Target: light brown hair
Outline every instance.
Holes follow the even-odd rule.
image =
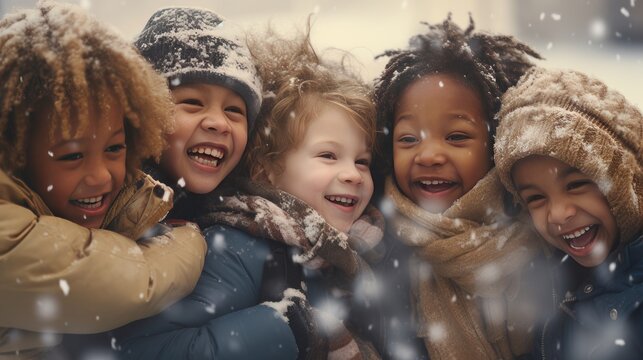
[[[173,107],[165,79],[156,73],[128,42],[75,6],[45,1],[40,1],[35,9],[25,10],[5,16],[0,22],[0,132],[0,164],[3,170],[20,175],[26,164],[26,149],[31,131],[36,124],[34,113],[42,105],[52,105],[50,136],[59,135],[66,139],[82,132],[93,119],[88,118],[90,104],[94,103],[102,114],[112,98],[123,106],[125,118],[128,176],[139,166],[142,160],[151,157],[158,158],[165,144],[164,137],[173,127]]]
[[[277,175],[283,171],[282,159],[285,154],[299,145],[310,123],[320,112],[323,107],[329,105],[337,107],[347,114],[363,132],[368,146],[372,148],[375,141],[375,109],[370,88],[342,62],[323,61],[316,53],[310,42],[310,25],[306,32],[297,36],[294,40],[279,37],[273,30],[268,29],[266,33],[249,39],[249,47],[257,65],[264,84],[264,100],[257,124],[251,137],[245,161],[251,179],[259,181],[267,181],[267,173],[272,172]]]

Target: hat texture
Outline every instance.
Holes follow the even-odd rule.
[[[208,83],[222,86],[232,89],[244,99],[248,112],[248,124],[250,129],[261,107],[261,82],[247,46],[241,37],[241,29],[209,10],[194,8],[163,8],[153,14],[136,40],[135,45],[146,59],[151,62],[157,71],[167,78],[171,87],[193,83]]]
[[[643,229],[643,117],[640,111],[619,93],[610,89],[602,82],[585,74],[570,70],[557,70],[534,68],[527,72],[516,86],[508,90],[503,97],[496,137],[494,156],[500,178],[505,187],[517,198],[517,193],[511,178],[512,167],[519,160],[531,155],[550,156],[577,168],[592,179],[606,197],[616,221],[622,241],[628,241]]]

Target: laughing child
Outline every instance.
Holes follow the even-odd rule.
[[[541,289],[553,297],[554,311],[539,333],[536,351],[537,358],[591,359],[639,359],[643,357],[643,311],[640,306],[643,296],[643,115],[620,94],[588,75],[573,71],[534,69],[526,74],[517,86],[504,95],[495,151],[495,159],[501,181],[528,211],[535,230],[552,249],[551,268],[554,289]]]
[[[302,262],[321,254],[337,254],[332,261],[339,263],[342,271],[355,275],[362,264],[355,253],[337,246],[346,243],[348,236],[344,233],[362,213],[371,196],[372,182],[368,168],[374,128],[374,107],[369,99],[367,89],[353,78],[343,77],[323,67],[311,48],[307,38],[297,42],[278,42],[265,36],[254,47],[257,62],[271,94],[260,119],[262,126],[255,135],[262,134],[267,137],[257,137],[251,149],[250,162],[271,168],[261,173],[261,183],[251,183],[246,179],[235,179],[232,187],[220,188],[203,198],[207,212],[197,218],[209,240],[210,250],[202,277],[193,294],[157,317],[136,323],[120,331],[124,358],[253,359],[314,358],[326,356],[326,345],[301,289],[303,277],[301,265],[293,261],[292,247],[302,252],[294,257]],[[191,9],[191,19],[200,19],[187,26],[207,25],[211,37],[229,35],[230,25],[209,11]],[[156,14],[145,28],[160,27],[175,18]],[[332,348],[353,353],[359,352],[358,345],[350,340]],[[332,126],[343,129],[340,142],[329,132]],[[270,183],[301,196],[302,200],[276,189]],[[309,184],[307,193],[293,186],[300,183]],[[297,158],[309,166],[301,173]],[[235,39],[236,49],[242,49],[242,41]],[[250,55],[246,54],[246,69],[250,69]],[[298,177],[313,171],[315,176],[307,178]],[[315,199],[305,197],[314,188]],[[259,48],[273,44],[272,48],[263,52]],[[264,155],[276,153],[277,157],[269,158]],[[310,201],[314,210],[301,200]],[[328,216],[331,226],[321,217]],[[230,50],[222,45],[219,52]]]
[[[503,212],[502,187],[497,179],[492,158],[493,140],[501,96],[531,65],[528,56],[540,58],[533,50],[509,36],[474,33],[473,20],[464,32],[449,17],[442,24],[428,25],[428,32],[412,37],[408,49],[385,52],[390,59],[376,85],[375,95],[385,160],[389,165],[382,210],[390,215],[388,252],[379,270],[385,294],[397,294],[382,299],[382,319],[375,322],[371,334],[385,356],[397,358],[409,353],[418,358],[429,356],[434,359],[508,359],[529,349],[529,344],[523,343],[525,336],[510,319],[515,283],[514,276],[529,259],[531,251],[527,236],[520,226],[509,221]]]
[[[0,356],[35,357],[44,354],[60,341],[59,333],[91,333],[109,330],[135,320],[155,314],[191,291],[198,278],[205,249],[203,239],[197,230],[189,226],[178,227],[162,236],[135,241],[166,214],[171,205],[171,191],[136,170],[142,158],[159,156],[164,143],[163,136],[171,127],[171,105],[165,84],[132,46],[76,7],[43,1],[35,9],[9,14],[0,21],[0,132],[0,256]]]

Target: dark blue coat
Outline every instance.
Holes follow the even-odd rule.
[[[555,288],[554,295],[555,313],[545,324],[539,335],[534,356],[539,359],[643,359],[643,307],[640,306],[643,301],[643,236],[639,236],[636,240],[611,254],[605,262],[592,270],[587,277],[588,268],[582,268],[570,258],[554,269]]]
[[[369,308],[353,306],[351,315],[353,324],[357,324],[360,335],[372,342],[384,359],[428,359],[427,351],[422,339],[417,336],[417,325],[413,312],[411,296],[410,261],[413,251],[387,230],[391,227],[387,226],[383,241],[385,248],[385,256],[372,266],[380,288],[373,298],[368,300]]]
[[[206,229],[204,234],[208,243],[208,252],[202,274],[192,294],[156,316],[138,321],[116,331],[115,336],[121,357],[127,359],[295,359],[298,354],[295,338],[289,326],[273,308],[260,304],[263,273],[266,262],[271,255],[270,241],[255,238],[240,230],[225,226],[216,225]]]

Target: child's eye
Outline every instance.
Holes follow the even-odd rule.
[[[584,179],[585,180],[581,180],[573,181],[566,185],[568,190],[573,190],[581,188],[587,185],[590,185],[594,183],[590,180]]]
[[[229,106],[225,108],[226,113],[227,112],[231,112],[243,115],[245,115],[245,114],[244,110],[240,107],[236,106]]]
[[[454,134],[450,134],[447,136],[447,140],[452,141],[462,141],[470,139],[470,136],[466,134],[462,133],[452,133]]]
[[[127,148],[125,144],[115,144],[108,147],[107,147],[105,151],[108,152],[113,153],[117,153]]]
[[[404,135],[398,139],[398,142],[406,144],[411,144],[417,142],[418,140],[415,136],[409,135]]]
[[[61,156],[56,160],[63,161],[73,161],[78,160],[83,158],[83,154],[79,152],[75,152],[77,153],[71,153]]]
[[[203,103],[198,99],[192,98],[188,98],[180,101],[179,100],[179,104],[189,105],[196,106],[203,106]]]
[[[367,167],[370,166],[370,160],[368,159],[358,159],[355,163],[358,165],[362,165]]]
[[[325,152],[320,154],[317,156],[323,158],[327,159],[336,160],[336,155],[334,153],[330,152]]]
[[[534,205],[541,200],[545,199],[546,198],[542,195],[538,194],[534,194],[526,197],[524,200],[527,205]]]

